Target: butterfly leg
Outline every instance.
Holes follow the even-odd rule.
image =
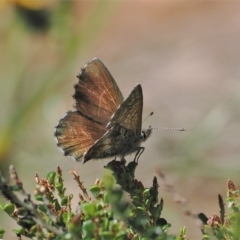
[[[138,162],[138,160],[142,153],[144,152],[145,148],[143,147],[138,147],[137,150],[134,160],[136,162]]]

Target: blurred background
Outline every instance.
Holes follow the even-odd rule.
[[[82,67],[95,56],[101,59],[113,75],[123,94],[126,98],[137,83],[142,84],[144,97],[144,106],[143,119],[153,110],[154,114],[143,123],[143,127],[185,127],[187,132],[155,130],[149,140],[144,144],[146,148],[140,159],[136,177],[147,187],[151,185],[157,169],[163,172],[167,180],[182,197],[186,198],[186,205],[180,205],[175,202],[175,194],[164,191],[163,182],[160,178],[160,197],[164,198],[165,203],[162,217],[172,224],[169,232],[177,234],[181,226],[186,226],[188,239],[201,239],[201,234],[196,219],[185,214],[188,209],[193,213],[203,212],[207,215],[218,213],[217,194],[225,196],[227,179],[231,178],[239,189],[240,183],[239,141],[240,129],[240,17],[240,1],[102,1],[62,1],[0,0],[0,106],[1,110],[0,121],[0,163],[1,171],[7,178],[9,165],[14,164],[24,184],[25,190],[32,194],[35,186],[34,177],[35,171],[43,178],[50,171],[55,170],[58,165],[62,168],[66,186],[70,190],[76,188],[75,205],[77,201],[78,187],[74,185],[69,171],[76,169],[87,187],[104,175],[104,167],[109,160],[91,161],[83,165],[63,156],[54,139],[54,128],[61,117],[72,108],[74,102],[71,96],[74,92],[73,86],[77,81],[76,77]],[[0,211],[0,226],[8,230],[4,239],[17,239],[10,230],[17,227],[6,214]],[[0,197],[0,203],[5,203],[4,199]],[[126,160],[131,160],[133,156],[128,156]]]

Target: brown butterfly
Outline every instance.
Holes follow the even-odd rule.
[[[140,154],[144,151],[144,147],[140,147],[140,143],[146,140],[150,135],[152,130],[150,127],[146,130],[141,131],[142,123],[143,98],[141,84],[136,85],[128,97],[124,100],[121,92],[112,76],[106,67],[100,60],[95,58],[84,66],[81,73],[78,76],[79,80],[75,87],[75,93],[73,96],[76,102],[75,106],[76,110],[68,112],[59,122],[56,127],[55,135],[57,139],[57,145],[63,150],[64,154],[72,157],[77,161],[83,160],[84,163],[91,159],[100,159],[118,155],[124,158],[125,155],[133,152],[137,152],[135,158],[139,158]]]

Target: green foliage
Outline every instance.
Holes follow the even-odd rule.
[[[118,239],[143,240],[147,239],[166,240],[182,240],[187,239],[186,232],[186,228],[182,227],[178,236],[168,234],[168,229],[172,226],[161,215],[163,208],[163,199],[159,199],[159,189],[157,178],[154,176],[152,186],[148,188],[144,187],[142,183],[135,178],[135,170],[138,164],[134,161],[127,164],[123,161],[119,161],[113,160],[107,164],[106,168],[113,173],[105,175],[102,180],[97,179],[95,183],[89,189],[93,197],[91,197],[81,181],[79,175],[74,171],[70,172],[79,188],[78,197],[78,205],[76,210],[72,210],[72,200],[74,195],[68,192],[65,187],[61,169],[58,167],[56,172],[50,172],[45,179],[35,175],[36,186],[34,194],[35,201],[32,200],[30,195],[26,193],[16,171],[13,166],[10,166],[10,177],[13,184],[9,184],[4,177],[0,174],[0,189],[4,197],[11,202],[1,206],[1,209],[17,222],[20,227],[14,231],[18,237],[24,236],[33,239],[53,239],[57,240],[68,239]],[[219,216],[216,213],[209,217],[202,213],[198,214],[204,225],[202,229],[203,236],[203,240],[213,239],[220,240],[224,239],[235,240],[239,239],[240,233],[240,196],[238,191],[231,180],[229,179],[227,193],[227,204],[230,214],[226,215],[224,200],[219,194],[218,201],[220,209]],[[0,235],[2,239],[6,230],[0,228]],[[22,200],[18,197],[19,193],[22,196]]]
[[[218,195],[220,211],[219,214],[220,215],[214,214],[208,218],[203,214],[199,214],[200,218],[204,224],[203,233],[203,240],[213,239],[220,240],[224,239],[233,240],[240,240],[240,199],[239,190],[236,189],[232,181],[228,179],[227,188],[227,204],[229,212],[227,216],[225,212],[225,206],[222,197]]]
[[[75,171],[70,172],[79,188],[78,198],[79,197],[77,210],[72,210],[72,204],[73,194],[67,193],[62,176],[62,170],[58,167],[56,172],[49,172],[46,178],[41,178],[36,174],[35,176],[36,186],[34,194],[35,202],[25,191],[16,171],[12,165],[10,168],[10,176],[13,183],[11,185],[1,176],[0,188],[4,197],[8,199],[11,203],[1,206],[2,210],[16,221],[20,228],[14,231],[19,237],[23,236],[33,239],[119,239],[132,239],[136,240],[151,239],[167,240],[174,239],[185,239],[185,229],[183,228],[179,237],[169,235],[167,232],[170,226],[165,219],[160,216],[163,208],[163,200],[158,201],[158,186],[157,179],[155,176],[151,188],[145,188],[141,182],[134,178],[137,163],[133,161],[126,165],[126,162],[113,160],[105,167],[112,171],[112,175],[108,174],[101,180],[97,179],[95,183],[89,189],[93,197],[90,197],[88,192]],[[23,200],[20,200],[16,193],[22,195]],[[130,196],[131,200],[127,200],[126,194]],[[0,232],[4,235],[4,229]]]

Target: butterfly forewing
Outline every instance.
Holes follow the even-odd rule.
[[[142,89],[140,84],[137,84],[130,94],[124,101],[117,110],[112,117],[109,124],[108,123],[108,127],[112,127],[113,126],[117,123],[121,125],[123,127],[127,129],[132,130],[135,134],[135,135],[140,137],[141,132],[142,118],[143,102],[143,98]]]
[[[109,71],[99,59],[94,59],[83,68],[81,74],[78,76],[79,80],[75,87],[75,92],[74,97],[76,101],[75,107],[84,115],[88,117],[105,125],[109,122],[111,117],[118,107],[123,101],[123,96],[116,83]]]
[[[99,123],[87,118],[79,113],[80,112],[74,111],[76,112],[68,112],[65,117],[60,120],[56,128],[55,135],[57,139],[57,145],[63,150],[65,155],[72,156],[76,161],[80,161],[87,150],[93,145],[95,141],[102,137],[107,130],[105,126]]]

